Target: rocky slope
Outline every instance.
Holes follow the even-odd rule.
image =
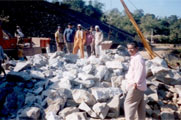
[[[19,25],[22,29],[25,35],[25,37],[49,37],[53,39],[54,39],[54,33],[57,29],[57,25],[59,25],[64,29],[66,28],[68,23],[71,22],[75,25],[75,29],[77,24],[82,24],[85,30],[86,29],[90,27],[91,25],[96,26],[94,25],[99,25],[104,34],[104,38],[107,39],[108,37],[109,30],[112,30],[112,34],[110,37],[110,39],[118,43],[125,40],[127,41],[133,39],[133,35],[132,35],[125,31],[117,28],[115,27],[102,22],[94,18],[85,15],[79,12],[74,11],[70,9],[54,4],[44,1],[1,1],[0,4],[0,13],[10,17],[8,23],[3,23],[2,26],[3,29],[11,33],[12,36],[14,36],[15,28],[16,30],[16,25]]]

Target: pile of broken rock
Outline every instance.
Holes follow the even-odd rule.
[[[119,48],[114,50],[108,50],[99,58],[92,56],[88,58],[79,59],[77,55],[69,54],[64,54],[63,52],[59,52],[44,54],[39,54],[28,57],[28,60],[24,62],[18,61],[10,61],[6,64],[11,67],[7,77],[0,81],[0,115],[2,119],[11,119],[24,120],[28,119],[37,120],[45,120],[43,119],[52,120],[84,120],[107,119],[111,119],[113,118],[117,120],[124,116],[123,108],[124,96],[121,88],[121,84],[128,69],[129,57],[127,52],[123,46],[119,46]],[[160,119],[164,120],[167,119],[181,119],[181,74],[175,70],[169,69],[166,63],[163,59],[157,57],[151,60],[146,60],[147,76],[147,84],[148,88],[145,93],[146,107],[146,112],[147,118]]]

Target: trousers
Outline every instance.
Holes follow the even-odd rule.
[[[142,91],[136,88],[137,89],[130,88],[128,91],[128,92],[126,96],[124,104],[124,108],[125,116],[126,120],[134,120],[136,119],[141,120],[145,120],[145,114],[146,116],[145,108],[144,93],[144,91]],[[137,111],[137,115],[139,116],[135,116],[135,115]]]

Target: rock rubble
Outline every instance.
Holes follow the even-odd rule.
[[[120,116],[124,117],[123,106],[124,97],[123,94],[123,90],[121,87],[122,82],[125,82],[124,77],[128,69],[129,61],[129,57],[124,47],[120,46],[115,50],[108,50],[99,58],[92,56],[88,58],[80,59],[77,55],[67,54],[60,52],[44,54],[40,54],[28,57],[28,61],[24,62],[17,61],[13,62],[11,61],[8,63],[14,63],[9,72],[6,78],[1,78],[0,85],[0,115],[2,119],[13,119],[22,120],[26,119],[39,120],[81,120],[106,119],[111,119],[113,118],[118,120]],[[163,59],[157,57],[152,60],[146,60],[147,76],[147,84],[148,88],[145,93],[146,107],[146,112],[147,118],[158,119],[173,119],[171,120],[181,119],[181,73],[178,72],[169,68]]]

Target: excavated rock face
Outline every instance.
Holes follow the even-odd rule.
[[[6,78],[0,81],[0,115],[2,119],[28,119],[37,120],[41,119],[54,120],[58,120],[62,119],[69,120],[73,119],[73,120],[102,119],[117,118],[124,115],[123,111],[123,106],[124,98],[122,90],[122,82],[125,82],[124,77],[128,69],[129,60],[129,56],[122,56],[126,54],[126,50],[122,48],[120,53],[118,49],[105,51],[106,54],[102,54],[99,59],[94,56],[88,58],[80,59],[77,55],[65,54],[61,52],[51,53],[44,55],[40,54],[28,57],[28,61],[24,62],[16,61],[14,67],[8,74]],[[148,118],[159,119],[181,119],[181,74],[174,70],[169,69],[165,63],[165,61],[161,59],[156,58],[152,60],[146,60],[147,78],[147,84],[148,88],[145,92],[146,108],[146,114]]]

